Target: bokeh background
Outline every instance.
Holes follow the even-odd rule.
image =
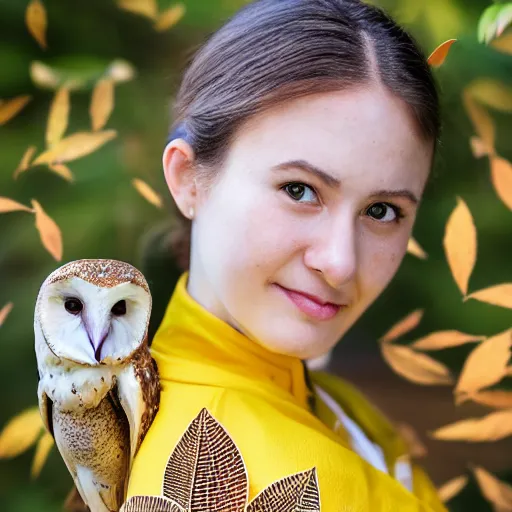
[[[67,261],[85,258],[110,258],[128,261],[146,272],[155,302],[151,331],[156,329],[179,272],[162,250],[164,235],[175,211],[161,171],[161,156],[171,119],[170,107],[186,62],[201,42],[245,3],[241,0],[184,0],[185,14],[175,26],[159,33],[148,18],[120,9],[113,0],[43,0],[48,14],[48,49],[44,52],[30,35],[25,24],[26,0],[0,0],[0,98],[31,94],[32,100],[17,116],[0,128],[0,195],[27,205],[35,198],[62,229],[64,249],[62,262],[56,262],[42,245],[31,214],[19,212],[0,214],[0,307],[11,301],[14,307],[0,330],[0,428],[22,410],[36,404],[37,376],[32,327],[35,300],[41,283],[50,272]],[[408,254],[393,283],[335,349],[328,368],[358,385],[392,419],[413,426],[428,451],[422,462],[437,485],[466,472],[471,483],[449,503],[451,510],[493,511],[481,494],[468,470],[468,464],[481,465],[505,481],[512,482],[512,445],[509,440],[475,443],[434,441],[427,433],[452,421],[490,411],[473,403],[455,407],[451,388],[414,385],[394,373],[383,360],[376,340],[398,320],[419,307],[426,311],[420,323],[404,342],[438,330],[451,329],[489,336],[511,327],[511,310],[471,300],[464,302],[448,267],[442,243],[446,222],[460,195],[471,209],[478,233],[478,259],[469,285],[471,291],[512,280],[512,213],[497,196],[490,180],[488,158],[475,159],[468,140],[475,133],[460,98],[470,81],[484,76],[512,86],[512,57],[477,41],[477,21],[490,3],[485,0],[378,0],[378,4],[386,9],[415,36],[427,55],[442,41],[457,38],[444,65],[435,71],[441,89],[444,131],[436,163],[415,227],[414,236],[429,256],[425,261]],[[115,85],[115,107],[106,127],[117,130],[118,136],[96,152],[68,164],[76,179],[71,184],[42,166],[31,168],[13,181],[13,173],[27,147],[34,144],[42,152],[48,112],[55,91],[36,84],[29,70],[35,60],[84,81],[84,85],[72,91],[69,133],[91,129],[88,110],[93,83],[116,58],[125,60],[136,71],[132,80]],[[30,479],[33,447],[18,457],[0,461],[0,506],[3,511],[59,511],[72,481],[55,448],[37,479]],[[505,108],[491,111],[497,127],[496,146],[500,155],[511,160],[511,117]],[[436,352],[434,356],[458,373],[471,347],[465,346]],[[132,178],[142,179],[162,195],[165,205],[161,210],[147,202],[132,186]],[[158,0],[161,11],[173,5],[172,1]]]

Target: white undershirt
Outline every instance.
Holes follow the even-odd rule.
[[[345,428],[350,438],[352,449],[365,460],[377,469],[386,473],[391,474],[386,463],[383,451],[380,446],[370,440],[359,426],[349,417],[344,412],[340,405],[325,391],[314,383],[315,391],[325,404],[333,413]],[[394,469],[394,478],[399,481],[410,491],[412,491],[412,471],[410,463],[406,460],[397,460]]]

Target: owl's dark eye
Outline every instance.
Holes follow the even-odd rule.
[[[120,300],[112,307],[111,311],[114,315],[119,316],[125,315],[126,313],[126,301],[124,300]]]
[[[70,313],[76,315],[82,311],[83,307],[83,305],[81,301],[75,298],[70,298],[65,301],[65,309]]]

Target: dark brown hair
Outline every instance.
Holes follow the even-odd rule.
[[[248,119],[269,109],[279,103],[315,93],[343,90],[375,82],[381,83],[405,102],[416,124],[419,135],[436,146],[440,130],[438,96],[432,73],[424,55],[412,37],[379,8],[356,0],[256,0],[242,8],[198,50],[186,71],[174,105],[174,118],[170,139],[182,137],[190,143],[194,151],[198,182],[210,187],[217,176],[235,134]],[[171,234],[170,242],[180,268],[188,269],[190,245],[190,221],[184,218],[182,226]]]

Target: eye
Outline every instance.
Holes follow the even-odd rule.
[[[121,316],[126,314],[126,301],[124,300],[120,300],[112,307],[111,312],[116,316]]]
[[[70,298],[65,300],[65,309],[70,313],[74,315],[78,314],[82,311],[83,307],[83,306],[82,302],[78,299],[74,298]]]
[[[303,183],[299,182],[294,182],[286,184],[282,187],[293,200],[297,202],[315,203],[318,199],[317,195],[313,188]],[[309,191],[309,197],[313,198],[305,201],[301,201],[305,195],[308,196],[307,191]]]
[[[380,202],[382,203],[376,203],[372,205],[366,210],[366,214],[370,216],[379,221],[386,223],[390,222],[394,222],[398,223],[404,216],[401,208],[390,204]]]

